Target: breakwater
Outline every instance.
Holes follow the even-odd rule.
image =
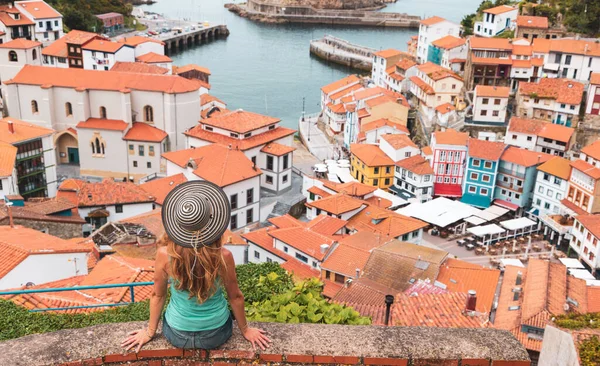
[[[334,37],[326,34],[323,38],[310,41],[310,53],[324,60],[365,71],[371,71],[372,66],[373,54],[378,51],[375,49],[353,44],[345,40]]]

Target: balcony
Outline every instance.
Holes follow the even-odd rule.
[[[518,172],[517,170],[506,169],[506,168],[501,167],[498,169],[498,173],[514,177],[524,180],[526,176],[525,173]]]
[[[504,182],[499,180],[496,183],[497,186],[512,190],[512,191],[520,193],[524,192],[523,191],[523,186],[519,186],[513,183]]]

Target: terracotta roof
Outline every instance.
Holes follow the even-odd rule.
[[[214,117],[209,118],[202,121],[203,124],[242,134],[258,129],[266,127],[280,122],[280,119],[242,110],[237,110],[224,114],[220,114]]]
[[[311,186],[307,191],[323,198],[331,196],[331,193],[328,192],[316,186]]]
[[[129,141],[135,141],[152,142],[159,143],[163,141],[168,135],[166,132],[151,125],[147,123],[141,122],[134,122],[131,127],[122,139]]]
[[[271,142],[266,145],[260,150],[261,152],[276,156],[282,156],[290,153],[296,150],[296,148],[289,146],[280,144],[275,142]]]
[[[492,161],[498,161],[506,148],[505,144],[501,142],[495,142],[477,139],[473,138],[469,138],[468,145],[468,155],[473,158],[477,158]]]
[[[162,222],[161,209],[159,208],[146,213],[141,214],[125,219],[119,221],[119,223],[127,223],[139,225],[143,226],[156,237],[159,238],[165,233],[164,227]]]
[[[555,39],[549,40],[538,38],[533,42],[534,51],[541,53],[547,53],[551,52],[575,54],[600,57],[600,44],[599,44],[592,40],[579,39],[581,40],[562,38],[564,39]]]
[[[420,220],[405,216],[392,211],[383,209],[374,205],[370,205],[348,220],[347,227],[352,230],[363,231],[368,231],[386,237],[390,240],[415,231],[425,228],[428,224]]]
[[[324,187],[333,191],[337,193],[345,193],[351,196],[356,197],[362,198],[367,195],[376,191],[378,188],[355,181],[348,182],[342,184],[329,181],[324,181],[323,183]]]
[[[417,145],[412,141],[408,135],[402,134],[385,134],[380,137],[391,145],[395,150],[398,150],[406,147],[410,147],[418,149]]]
[[[389,166],[394,165],[394,161],[387,156],[377,145],[363,144],[351,144],[351,154],[361,161],[367,166],[372,167]],[[398,135],[401,136],[406,136],[404,135]]]
[[[596,85],[600,85],[600,73],[592,73],[592,74],[590,78],[590,83]]]
[[[348,247],[352,247],[361,250],[370,252],[374,249],[381,246],[390,241],[391,240],[384,236],[368,231],[360,231],[351,235],[347,235],[339,241],[340,245]]]
[[[475,88],[475,92],[478,97],[490,97],[507,98],[509,97],[510,89],[509,87],[488,86],[482,85],[477,85]]]
[[[526,167],[534,166],[546,162],[554,156],[544,153],[531,151],[513,146],[509,146],[504,152],[501,157],[501,160],[509,162]]]
[[[119,43],[110,41],[102,40],[95,39],[85,44],[81,49],[87,50],[103,52],[110,53],[115,53],[125,46],[123,43]]]
[[[575,105],[579,105],[582,101],[583,93],[585,88],[584,84],[572,80],[559,78],[543,78],[537,83],[532,83],[524,82],[519,84],[519,94],[524,95],[529,95],[532,97],[551,99],[557,100],[555,102]]]
[[[483,11],[484,13],[488,13],[496,15],[502,14],[508,12],[517,10],[517,8],[505,5],[499,5],[501,6],[494,7]]]
[[[588,156],[589,156],[597,160],[600,160],[600,140],[598,140],[594,142],[584,147],[583,147],[581,151]]]
[[[351,84],[346,86],[342,89],[330,95],[330,99],[334,101],[336,101],[354,92],[364,89],[364,87],[359,83],[357,84]]]
[[[328,236],[333,236],[339,231],[343,229],[348,221],[333,217],[323,214],[321,214],[306,224],[306,227],[320,234]]]
[[[306,203],[307,206],[319,209],[326,212],[336,215],[340,215],[344,213],[356,210],[366,205],[363,201],[353,198],[344,193],[340,193],[335,195],[329,196],[310,203]]]
[[[269,229],[268,234],[278,240],[320,261],[324,259],[327,253],[321,253],[321,245],[326,244],[332,247],[335,242],[331,237],[323,235],[307,227],[290,227],[290,228],[270,230]]]
[[[227,104],[220,99],[208,93],[205,93],[200,96],[200,102],[201,106],[203,106],[207,104],[213,102],[217,102],[225,105]]]
[[[18,5],[22,7],[30,14],[36,19],[58,18],[62,18],[62,15],[53,8],[50,5],[43,1],[29,1],[25,2],[19,2]]]
[[[19,120],[9,117],[0,119],[0,141],[5,143],[14,144],[34,139],[52,135],[55,131],[37,125]],[[10,132],[9,127],[9,122],[12,122],[14,132]]]
[[[600,169],[582,160],[577,159],[579,160],[571,161],[570,163],[571,167],[572,167],[580,171],[596,180],[600,178]]]
[[[350,75],[348,76],[343,78],[339,80],[329,84],[321,88],[321,91],[326,94],[329,94],[338,90],[348,85],[353,84],[360,82],[360,79],[355,75]]]
[[[262,174],[261,170],[255,167],[251,160],[241,151],[228,148],[218,144],[207,145],[207,146],[165,153],[162,156],[166,159],[182,167],[186,167],[192,159],[196,166],[193,172],[197,176],[223,187],[245,180],[257,177]]]
[[[378,51],[374,53],[374,55],[385,59],[401,55],[402,53],[402,51],[395,49],[386,49],[384,50]]]
[[[473,36],[469,38],[470,49],[495,49],[508,50],[512,50],[512,44],[509,39],[501,38],[493,38],[479,37]]]
[[[466,39],[457,37],[451,35],[447,35],[432,42],[432,45],[436,47],[446,49],[450,49],[464,45],[466,43]]]
[[[600,215],[581,215],[576,218],[583,226],[597,238],[600,238]]]
[[[9,27],[27,25],[31,25],[36,24],[21,12],[15,7],[9,8],[8,5],[0,5],[0,22]],[[13,19],[8,13],[20,14],[19,19]]]
[[[405,78],[405,77],[399,74],[393,73],[392,73],[388,76],[393,79],[399,82],[402,82]]]
[[[109,71],[124,72],[138,73],[149,74],[168,74],[169,70],[165,68],[154,65],[147,64],[142,62],[125,62],[118,61],[114,65]]]
[[[364,200],[371,205],[382,208],[389,208],[393,205],[392,201],[385,198],[380,197],[376,196],[372,196]]]
[[[544,172],[560,178],[565,180],[569,180],[571,172],[570,161],[561,157],[555,157],[548,160],[548,161],[537,167],[537,169]]]
[[[565,198],[560,201],[563,206],[569,210],[574,212],[577,215],[584,215],[588,213],[572,202]]]
[[[15,227],[5,226],[0,226],[0,279],[7,274],[30,255],[56,254],[59,253],[74,253],[89,252],[90,248],[80,246],[59,238],[41,232],[36,230],[16,225]]]
[[[24,38],[18,38],[2,44],[0,44],[0,48],[21,49],[29,49],[41,46],[40,42],[28,40]]]
[[[14,218],[23,220],[45,222],[66,223],[77,224],[81,225],[85,224],[85,220],[79,216],[76,210],[72,209],[77,207],[71,202],[65,199],[58,199],[49,199],[43,202],[35,203],[25,202],[25,206],[13,206],[11,210]],[[6,205],[0,203],[0,218],[7,217],[7,209]],[[69,211],[69,215],[62,215],[58,213]]]
[[[426,26],[430,26],[439,23],[443,21],[445,21],[447,20],[438,16],[433,16],[428,18],[427,18],[420,21],[420,24],[422,24]]]
[[[67,179],[60,185],[57,194],[57,198],[64,198],[69,200],[79,207],[90,207],[119,204],[154,202],[155,198],[147,193],[147,192],[135,184],[130,182],[115,182],[113,179],[107,178],[100,182],[91,183],[75,179]]]
[[[207,75],[211,75],[211,74],[210,70],[206,67],[201,66],[194,64],[186,64],[188,65],[180,66],[173,66],[173,73],[176,74],[180,74],[185,73],[191,71],[197,71],[203,73]]]
[[[407,70],[412,67],[418,64],[414,61],[408,58],[404,58],[395,64],[396,67],[406,71]]]
[[[10,144],[0,141],[0,177],[8,177],[13,175],[15,164],[17,152],[18,149]]]
[[[588,312],[593,312],[595,313],[600,312],[600,287],[594,286],[588,286],[587,288],[588,308]]]
[[[399,292],[396,289],[390,288],[364,277],[354,280],[349,286],[341,288],[335,295],[332,300],[337,303],[346,304],[356,304],[378,306],[384,303],[386,295],[392,295]]]
[[[370,108],[373,108],[380,105],[387,103],[393,103],[402,104],[402,98],[397,98],[392,96],[386,95],[381,95],[379,96],[368,100],[364,103]],[[399,103],[398,99],[401,99]]]
[[[72,30],[66,34],[60,39],[64,39],[65,42],[70,44],[83,45],[91,40],[96,38],[101,39],[106,39],[102,37],[95,33],[77,30]]]
[[[420,279],[413,283],[410,287],[404,290],[404,294],[412,296],[422,295],[429,294],[442,294],[450,292],[443,288],[444,284],[436,284],[428,279],[424,280]]]
[[[452,104],[448,103],[444,103],[435,108],[437,112],[442,113],[440,114],[445,114],[453,111],[457,109]]]
[[[117,131],[124,131],[128,128],[129,124],[122,120],[103,119],[97,118],[89,118],[88,120],[84,121],[78,123],[76,127],[78,128],[91,129],[112,130]]]
[[[321,265],[321,268],[336,273],[341,274],[345,276],[355,278],[357,270],[361,273],[370,255],[370,252],[358,249],[353,247],[342,245],[338,245],[335,249]]]
[[[475,290],[477,295],[476,311],[489,314],[492,309],[495,294],[500,274],[500,271],[477,266],[474,268],[472,264],[459,260],[450,258],[441,266],[437,281],[445,284],[448,291],[466,293],[470,290]]]
[[[408,128],[404,125],[398,122],[396,122],[386,118],[382,118],[371,122],[361,124],[361,131],[366,132],[386,126],[388,126],[407,134],[409,134]]]
[[[270,230],[273,230],[273,228],[268,227],[241,234],[242,237],[248,241],[253,243],[270,252],[284,259],[287,254],[283,252],[276,249],[274,245],[274,241],[272,237],[268,234]]]
[[[450,70],[442,67],[438,65],[431,62],[427,62],[427,63],[417,66],[419,70],[427,75],[430,79],[437,81],[449,77],[451,77],[461,81],[463,80],[461,77]]]
[[[118,42],[124,43],[130,46],[136,47],[141,44],[149,42],[157,43],[163,45],[165,43],[161,41],[153,38],[148,37],[136,36],[131,36],[133,37],[128,37],[119,39]]]
[[[401,167],[412,172],[413,173],[419,175],[429,175],[434,174],[434,172],[430,165],[429,161],[424,158],[424,157],[420,155],[416,155],[409,158],[404,159],[396,162],[396,166]]]
[[[297,131],[288,128],[279,126],[274,129],[258,134],[254,135],[249,138],[237,139],[214,132],[211,132],[204,129],[202,125],[199,125],[184,133],[185,135],[225,146],[231,145],[233,148],[245,151],[294,134]],[[201,122],[204,123],[205,119]]]
[[[521,133],[538,135],[540,132],[548,122],[541,120],[516,117],[512,117],[509,122],[508,131]]]
[[[278,228],[302,227],[306,227],[306,223],[299,220],[288,214],[285,214],[285,215],[273,217],[274,218],[269,218],[268,221]]]
[[[344,114],[345,116],[346,110],[345,105],[342,103],[335,104],[331,103],[327,104],[326,107],[334,113],[339,114]]]
[[[187,179],[183,173],[181,173],[176,175],[155,179],[139,185],[141,188],[154,197],[156,197],[156,204],[162,205],[169,192],[182,183],[187,182]]]
[[[184,93],[197,91],[201,88],[199,83],[179,76],[114,72],[107,73],[103,71],[68,68],[51,68],[39,66],[25,65],[13,79],[5,82],[5,84],[12,83],[30,85],[61,87],[83,90],[91,89],[98,90],[123,91],[128,89],[171,93]]]
[[[294,258],[290,258],[280,265],[283,268],[288,272],[293,275],[294,279],[303,280],[311,278],[318,278],[321,272],[307,265],[300,262]]]
[[[513,45],[512,55],[531,56],[533,51],[532,47],[529,45]],[[513,65],[517,63],[519,61],[530,61],[528,60],[513,60]]]
[[[519,15],[521,16],[517,16],[516,23],[518,27],[535,28],[548,29],[549,24],[548,23],[548,18],[541,16],[523,16]]]
[[[422,153],[426,155],[427,156],[433,155],[433,152],[430,146],[426,146],[421,149]]]
[[[136,61],[138,62],[151,63],[149,64],[156,63],[172,63],[173,61],[171,58],[165,55],[159,54],[152,52],[150,52],[137,57],[136,56]]]
[[[66,41],[64,35],[63,37],[55,41],[42,49],[42,55],[58,57],[67,58],[68,54],[68,49]]]
[[[459,132],[453,129],[448,129],[443,132],[436,132],[433,134],[435,138],[436,144],[466,146],[468,141],[469,133]]]

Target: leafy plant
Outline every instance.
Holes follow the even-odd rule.
[[[291,323],[316,323],[335,324],[368,325],[372,323],[369,317],[361,317],[359,313],[350,307],[343,306],[338,304],[330,303],[321,296],[323,285],[318,279],[310,279],[308,280],[296,283],[292,289],[281,294],[273,296],[269,299],[259,302],[255,302],[246,306],[246,313],[249,320],[268,322]]]
[[[577,330],[575,329],[591,328],[593,329],[600,328],[600,313],[588,313],[584,314],[572,313],[563,315],[557,316],[554,322],[557,326],[568,329]]]
[[[600,364],[600,339],[596,336],[591,337],[580,343],[579,348],[579,356],[581,360],[581,366],[595,366]]]
[[[240,289],[244,295],[246,302],[251,303],[265,300],[276,294],[279,294],[289,290],[293,287],[293,283],[291,275],[277,263],[262,263],[260,264],[250,263],[236,267],[236,272]]]

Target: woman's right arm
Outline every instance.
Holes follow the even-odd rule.
[[[263,350],[269,347],[270,340],[265,334],[263,330],[255,328],[249,328],[245,314],[244,296],[239,288],[236,274],[234,258],[231,252],[226,249],[222,249],[226,268],[226,274],[224,280],[224,284],[231,307],[239,328],[245,339],[251,343],[254,349],[258,346]]]

